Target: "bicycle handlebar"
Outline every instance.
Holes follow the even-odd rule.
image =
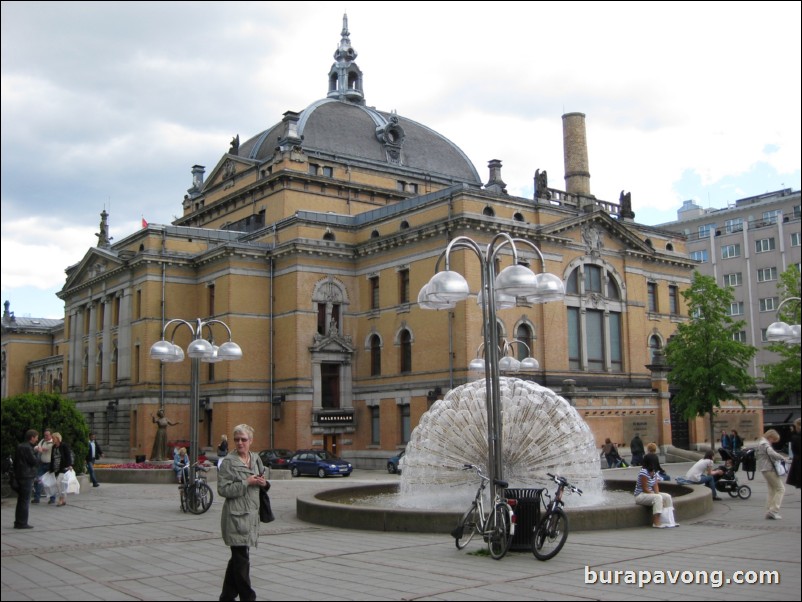
[[[569,488],[571,491],[582,495],[582,490],[575,486],[570,484],[564,477],[558,475],[554,475],[550,473],[546,474],[556,483],[560,486]]]

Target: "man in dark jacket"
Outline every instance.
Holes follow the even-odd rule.
[[[95,487],[99,487],[100,485],[96,477],[94,469],[94,463],[102,457],[103,453],[99,443],[95,440],[96,438],[95,434],[90,432],[89,437],[89,447],[86,459],[87,470],[94,488]]]
[[[25,441],[17,446],[15,458],[15,472],[19,484],[18,497],[16,507],[14,529],[29,529],[34,528],[28,524],[29,508],[34,481],[37,477],[38,461],[34,451],[39,435],[38,431],[31,429],[25,433]]]
[[[630,445],[632,457],[631,460],[631,466],[640,466],[643,461],[645,451],[643,442],[640,438],[638,433],[636,433],[631,441]]]

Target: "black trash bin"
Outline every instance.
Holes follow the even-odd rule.
[[[506,498],[516,500],[514,511],[516,518],[516,528],[510,548],[511,551],[531,551],[531,544],[534,528],[539,523],[541,511],[541,496],[544,489],[540,488],[525,489],[518,488],[514,489],[505,489]]]

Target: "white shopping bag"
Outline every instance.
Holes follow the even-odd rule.
[[[59,486],[55,474],[52,472],[46,472],[41,478],[41,482],[43,486],[45,494],[49,497],[55,496],[59,491]]]

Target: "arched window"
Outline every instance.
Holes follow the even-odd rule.
[[[654,363],[655,353],[658,350],[662,349],[662,341],[658,334],[652,334],[649,339],[649,345],[650,359],[651,363]]]
[[[524,222],[524,217],[520,212],[516,212],[513,216],[513,220],[519,222]]]
[[[488,206],[486,206],[483,210],[483,215],[493,217],[495,216],[495,212],[492,207]]]
[[[566,279],[566,302],[567,308],[569,369],[580,371],[605,372],[620,372],[624,370],[623,363],[622,314],[625,306],[620,280],[612,268],[605,264],[586,263],[575,267]]]
[[[533,341],[533,332],[530,325],[523,323],[517,326],[515,338],[523,343],[523,345],[519,344],[514,345],[517,349],[517,359],[520,361],[528,357],[534,357]]]
[[[381,375],[381,341],[379,336],[374,334],[370,338],[369,342],[370,354],[370,372],[371,376],[377,376]]]
[[[412,371],[412,339],[410,331],[405,328],[400,334],[399,338],[400,350],[400,373],[408,373]]]

